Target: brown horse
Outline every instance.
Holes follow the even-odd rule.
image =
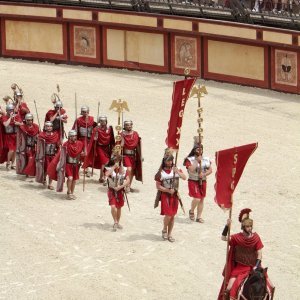
[[[272,285],[268,279],[267,274],[267,268],[257,268],[257,269],[251,272],[241,285],[239,290],[237,299],[240,300],[272,300],[273,298],[275,288]]]

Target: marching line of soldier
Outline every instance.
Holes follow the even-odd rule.
[[[45,116],[43,127],[35,123],[33,115],[24,100],[23,90],[16,84],[12,84],[13,96],[4,96],[4,105],[0,107],[0,164],[6,163],[6,170],[16,170],[17,174],[29,177],[35,177],[35,181],[44,185],[50,190],[54,190],[53,180],[57,181],[56,191],[62,192],[66,177],[67,199],[72,200],[76,199],[74,191],[79,176],[80,166],[83,170],[84,181],[85,185],[85,177],[89,177],[94,174],[94,169],[100,169],[99,183],[107,186],[108,178],[106,165],[110,162],[114,154],[114,145],[119,144],[122,149],[122,163],[127,169],[128,181],[125,187],[127,193],[134,191],[131,187],[132,180],[135,175],[136,165],[137,147],[141,145],[141,140],[137,132],[132,129],[133,124],[132,120],[126,120],[116,128],[120,131],[119,141],[115,141],[113,126],[108,124],[106,115],[99,115],[99,109],[100,103],[98,103],[98,115],[96,121],[89,113],[89,107],[85,105],[81,107],[80,116],[76,118],[71,130],[66,135],[64,127],[68,121],[68,116],[58,93],[54,93],[51,98],[54,107],[47,112]],[[36,104],[34,101],[37,118],[38,114]],[[68,141],[63,142],[66,136]],[[117,103],[123,103],[120,99]]]

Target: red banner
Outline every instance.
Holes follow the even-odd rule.
[[[180,81],[174,82],[172,100],[172,106],[170,118],[169,122],[168,127],[166,142],[167,147],[177,150],[179,147],[180,137],[181,131],[182,121],[184,113],[184,109],[187,101],[189,97],[190,91],[194,84],[197,78],[190,78]]]
[[[215,198],[215,202],[223,209],[230,209],[232,205],[231,197],[238,183],[247,162],[250,157],[254,152],[258,146],[257,142],[251,144],[245,145],[224,150],[216,152],[216,163],[217,167],[215,189],[216,193]]]

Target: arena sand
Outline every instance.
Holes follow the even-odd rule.
[[[226,244],[219,237],[228,216],[214,202],[214,173],[216,169],[214,158],[216,151],[253,142],[258,142],[258,148],[248,163],[234,195],[233,232],[241,230],[237,219],[240,209],[250,207],[253,211],[254,226],[264,242],[263,265],[269,267],[269,275],[276,288],[275,299],[300,299],[300,282],[299,193],[300,113],[299,96],[209,81],[205,83],[209,94],[203,99],[204,115],[204,153],[213,160],[213,173],[208,180],[208,188],[203,217],[205,224],[193,223],[179,209],[174,230],[175,243],[161,241],[162,218],[159,209],[153,210],[153,204],[156,192],[153,177],[161,162],[171,106],[172,82],[182,78],[178,76],[152,74],[113,69],[102,69],[5,59],[0,59],[0,96],[11,94],[10,86],[14,81],[24,89],[25,99],[36,117],[33,100],[37,102],[39,117],[42,123],[46,111],[52,107],[50,97],[59,83],[61,90],[60,95],[69,117],[68,130],[75,119],[74,97],[77,92],[78,112],[81,105],[88,104],[92,115],[97,115],[97,101],[101,102],[100,112],[108,116],[109,123],[116,125],[117,114],[109,110],[112,100],[121,98],[128,101],[130,112],[125,114],[124,118],[133,120],[135,128],[143,138],[144,184],[133,182],[136,192],[129,194],[131,212],[124,206],[122,220],[124,229],[115,233],[111,231],[112,221],[105,188],[97,183],[98,175],[87,180],[86,191],[82,192],[82,179],[76,187],[77,201],[66,201],[65,195],[50,191],[31,180],[27,180],[11,171],[7,172],[4,165],[0,166],[1,191],[0,196],[0,299],[216,299],[222,279],[221,273],[224,265]],[[187,103],[182,131],[179,158],[180,167],[185,156],[190,152],[197,127],[196,100],[190,99]],[[187,182],[182,182],[180,188],[186,211],[190,203],[187,191]]]

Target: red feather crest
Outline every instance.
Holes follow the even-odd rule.
[[[242,209],[239,215],[239,222],[242,222],[242,219],[243,215],[247,214],[248,216],[249,214],[252,210],[248,208],[244,208],[246,209]]]

